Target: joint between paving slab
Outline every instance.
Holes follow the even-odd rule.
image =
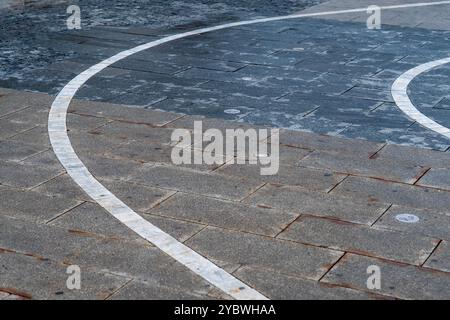
[[[346,173],[344,177],[327,191],[324,193],[328,194],[332,194],[330,193],[334,190],[346,180],[349,176],[350,175]]]
[[[382,218],[389,210],[393,205],[394,204],[389,204],[389,205],[384,211],[370,226],[373,227],[376,223],[382,219]],[[387,229],[385,230],[389,230],[393,231],[391,229]]]
[[[431,167],[427,167],[429,168],[424,168],[424,170],[418,174],[416,180],[413,184],[413,185],[417,185],[417,184],[431,169]]]
[[[430,253],[429,255],[420,266],[423,267],[435,252],[439,246],[440,246],[443,241],[441,238],[436,245]],[[435,270],[434,268],[433,270]]]

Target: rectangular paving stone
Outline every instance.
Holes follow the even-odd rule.
[[[263,294],[273,300],[356,300],[379,299],[386,298],[375,294],[337,286],[331,286],[324,283],[281,274],[275,272],[244,267],[238,270],[235,274],[238,278],[242,280]]]
[[[318,280],[342,254],[341,252],[293,243],[288,241],[278,240],[260,236],[208,227],[188,241],[187,245],[206,257],[219,260],[235,263],[239,263],[246,266],[273,271],[295,276],[299,276],[314,280]]]
[[[61,170],[57,171],[44,167],[37,167],[32,165],[28,165],[11,162],[0,161],[0,183],[5,185],[20,188],[30,188],[37,185],[49,180],[54,177],[55,177],[61,173]]]
[[[450,240],[450,212],[448,210],[437,211],[393,205],[376,223],[374,226],[379,228],[395,230],[416,235],[423,235],[434,238]],[[416,223],[407,223],[399,221],[395,217],[400,214],[412,214],[418,217],[419,221]]]
[[[449,241],[442,241],[439,245],[435,251],[427,261],[424,266],[428,268],[430,268],[440,270],[446,272],[450,272],[450,246]]]
[[[417,185],[442,189],[450,190],[450,170],[448,169],[437,169],[431,168],[417,183]]]
[[[4,120],[8,120],[8,122],[30,128],[39,125],[43,126],[47,125],[48,119],[48,114],[50,109],[51,103],[47,105],[35,105],[30,108],[27,108],[14,113],[3,118]],[[39,97],[36,97],[36,100],[39,101]]]
[[[397,162],[407,164],[417,165],[425,167],[440,168],[450,168],[450,153],[443,152],[420,148],[395,145],[389,144],[380,151],[377,155],[380,159],[386,158]]]
[[[340,195],[349,197],[353,199],[359,199],[374,202],[390,203],[400,205],[417,208],[423,208],[439,210],[447,210],[450,203],[449,193],[445,191],[391,182],[367,178],[357,177],[350,177],[334,189],[331,193],[335,195]]]
[[[304,216],[297,220],[278,236],[278,238],[321,246],[343,251],[356,253],[388,259],[396,261],[420,265],[427,259],[440,240],[403,233],[385,230],[379,230],[363,226],[341,222],[341,221]]]
[[[304,188],[272,185],[266,185],[243,202],[263,207],[276,208],[296,213],[327,217],[363,224],[372,224],[390,207],[386,204],[368,202],[350,198],[337,196],[319,192],[312,192]]]
[[[80,202],[67,196],[65,197],[57,198],[30,191],[7,190],[3,190],[0,194],[0,211],[2,215],[12,217],[18,219],[23,219],[35,222],[45,223],[47,221],[56,217],[79,204]]]
[[[378,158],[372,159],[366,156],[357,154],[347,154],[335,152],[315,151],[300,161],[298,165],[314,168],[331,170],[337,172],[354,175],[361,175],[408,183],[413,183],[428,169],[421,167],[404,165],[396,161],[391,161],[388,159],[380,159]]]
[[[58,228],[42,224],[36,224],[29,221],[22,220],[0,215],[0,228],[1,232],[0,243],[0,248],[21,252],[34,257],[72,264],[77,264],[72,262],[83,250],[87,250],[89,243],[95,239]]]
[[[105,299],[127,283],[128,279],[122,277],[85,268],[81,269],[82,275],[82,284],[80,290],[69,290],[66,285],[67,277],[67,266],[50,260],[36,258],[14,253],[0,253],[0,259],[2,262],[1,268],[2,277],[0,277],[0,290],[5,290],[22,296],[22,298],[38,300],[42,300],[53,299],[58,300],[62,299],[101,300]]]
[[[7,95],[0,97],[0,116],[4,116],[8,114],[13,114],[17,112],[24,112],[21,110],[31,107],[38,107],[42,108],[42,106],[50,107],[53,99],[52,97],[46,94],[35,93],[31,93],[22,91],[11,91],[11,93]]]
[[[278,172],[274,175],[261,175],[261,167],[268,167],[255,164],[228,164],[218,169],[216,172],[240,177],[247,177],[264,182],[276,184],[304,187],[313,190],[317,190],[325,192],[329,191],[338,183],[344,179],[347,176],[343,174],[335,174],[328,170],[320,170],[283,165],[283,159],[280,157],[280,165]]]
[[[96,155],[101,155],[107,152],[114,150],[123,144],[127,144],[127,139],[124,139],[104,136],[93,133],[78,131],[73,131],[68,134],[72,145],[75,151],[81,156],[86,155],[93,157]]]
[[[238,231],[243,231],[270,236],[275,236],[299,215],[270,209],[258,208],[246,205],[204,197],[191,195],[182,193],[178,193],[149,212],[150,213],[203,224],[226,228]]]
[[[109,213],[98,205],[90,202],[86,202],[78,206],[51,222],[51,225],[57,226],[69,230],[82,232],[89,234],[98,235],[111,238],[135,241],[145,243],[147,242],[116,219]],[[146,215],[141,215],[147,220],[181,241],[185,241],[197,232],[201,230],[204,226],[186,222],[156,216]]]
[[[212,285],[201,278],[157,248],[146,245],[136,242],[106,239],[93,242],[80,253],[74,263],[79,263],[80,265],[91,266],[100,269],[105,269],[112,273],[117,273],[128,277],[153,283],[159,286],[172,288],[175,290],[186,290],[195,294],[201,295],[205,295],[212,289]]]
[[[357,140],[352,140],[341,138],[315,134],[306,132],[301,132],[281,129],[280,132],[280,144],[315,150],[321,150],[355,154],[359,154],[363,156],[370,156],[381,148],[382,144],[367,141]]]
[[[353,87],[353,88],[343,94],[343,96],[354,97],[366,99],[371,100],[389,102],[393,102],[393,99],[391,94],[390,91],[385,91],[366,88],[360,87]]]
[[[28,157],[22,161],[22,163],[39,167],[43,166],[46,167],[51,167],[55,169],[62,172],[63,168],[52,149],[47,149],[49,150]]]
[[[115,120],[127,121],[137,123],[148,124],[156,126],[161,126],[180,117],[181,115],[152,110],[147,110],[136,108],[126,108],[122,105],[118,105],[92,102],[73,101],[68,112],[90,115]]]
[[[184,221],[156,215],[145,213],[147,214],[141,214],[142,217],[159,228],[172,236],[182,243],[189,239],[205,227],[205,225],[197,223]]]
[[[38,153],[47,149],[45,146],[39,146],[27,144],[21,142],[15,141],[0,141],[0,160],[9,161],[19,161],[24,159],[34,154]]]
[[[450,295],[450,277],[447,273],[435,271],[405,264],[388,262],[383,260],[351,254],[346,254],[321,281],[331,284],[344,286],[350,288],[368,291],[367,286],[368,277],[367,268],[374,265],[379,266],[381,273],[381,290],[369,290],[372,292],[391,296],[402,299],[449,299]]]
[[[140,183],[145,185],[205,195],[233,200],[240,200],[259,187],[262,183],[251,179],[234,177],[210,173],[199,172],[168,166],[144,166],[134,172],[128,179],[128,181]]]
[[[104,209],[98,205],[90,202],[85,202],[62,215],[58,218],[49,223],[50,225],[62,228],[69,231],[76,233],[76,232],[90,234],[93,236],[97,235],[110,238],[129,240],[135,241],[140,240],[139,236],[116,219]]]

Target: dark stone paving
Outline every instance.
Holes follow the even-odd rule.
[[[231,29],[183,40],[140,53],[111,67],[89,81],[76,97],[110,103],[74,100],[69,110],[68,127],[73,147],[94,176],[138,214],[272,299],[381,299],[449,299],[449,250],[450,158],[448,141],[408,120],[394,105],[389,94],[390,83],[400,74],[426,59],[445,57],[449,32],[387,26],[381,31],[367,31],[361,23],[307,19]],[[62,298],[115,299],[157,298],[178,299],[225,299],[229,298],[109,216],[107,212],[91,201],[66,174],[50,148],[46,124],[52,96],[0,89],[0,299],[51,299]],[[120,51],[170,33],[198,27],[204,23],[178,27],[171,30],[138,27],[88,28],[79,32],[62,32],[60,28],[45,31],[31,45],[41,42],[43,50],[5,69],[0,86],[56,93],[70,78],[94,63]],[[175,128],[189,128],[203,114],[205,128],[245,128],[266,125],[281,127],[280,173],[275,176],[261,177],[252,166],[174,166],[170,159],[170,132]],[[443,67],[418,78],[411,84],[411,96],[420,109],[443,124],[448,120],[448,68]],[[71,264],[81,265],[83,276],[82,291],[66,289],[66,267]],[[377,291],[367,288],[367,266],[380,266],[383,285]],[[417,215],[418,223],[408,224],[396,219],[401,212]],[[19,68],[40,60],[36,68]],[[224,112],[231,108],[240,110],[239,115]],[[344,139],[340,136],[368,139],[373,141]],[[99,14],[98,25],[105,19],[104,12]],[[136,105],[131,108],[110,102]],[[14,56],[2,55],[2,62]],[[438,149],[433,151],[410,145]],[[397,146],[384,141],[409,145]],[[218,21],[228,20],[219,14]]]

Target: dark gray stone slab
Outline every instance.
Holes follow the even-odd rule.
[[[135,108],[125,108],[121,105],[106,104],[91,102],[76,101],[71,104],[70,111],[79,114],[85,114],[109,119],[114,120],[118,120],[159,126],[163,125],[180,117],[180,115],[156,111],[152,111]]]
[[[381,273],[381,290],[371,290],[371,292],[388,295],[402,299],[448,299],[450,296],[449,286],[450,278],[447,273],[435,271],[410,265],[388,262],[384,260],[349,254],[342,258],[338,264],[324,277],[323,282],[338,285],[342,285],[348,288],[367,290],[367,281],[370,274],[367,274],[367,267],[374,265],[379,266]]]
[[[154,206],[164,199],[168,197],[172,193],[167,190],[156,188],[147,187],[139,184],[129,183],[130,182],[101,180],[101,183],[109,190],[134,210],[139,211],[147,211]]]
[[[428,169],[418,166],[410,166],[385,158],[370,158],[366,156],[357,154],[356,155],[333,152],[334,153],[323,151],[315,151],[300,161],[298,165],[314,168],[331,170],[335,172],[339,172],[354,175],[360,175],[385,179],[408,183],[413,183]]]
[[[50,148],[51,146],[48,134],[48,130],[46,126],[39,125],[31,129],[13,136],[10,140],[15,141],[22,143],[30,144],[41,147]]]
[[[93,201],[73,180],[68,174],[64,173],[59,176],[44,183],[32,190],[34,191],[45,194],[52,197],[67,197],[69,194],[71,198],[80,200],[81,201]]]
[[[174,260],[149,244],[133,241],[125,241],[116,239],[99,237],[89,233],[74,230],[68,231],[54,226],[36,225],[0,217],[1,222],[0,227],[2,236],[0,240],[0,247],[10,250],[29,253],[34,256],[70,264],[77,264],[82,268],[94,268],[98,270],[108,270],[109,273],[118,274],[123,277],[144,280],[160,285],[176,289],[180,288],[200,294],[205,294],[211,290],[211,285],[200,278],[178,263],[174,263]]]
[[[17,219],[22,219],[35,222],[44,223],[57,217],[80,203],[79,201],[75,200],[68,196],[57,198],[41,194],[36,192],[12,190],[3,190],[0,194],[0,210],[2,215],[11,217]]]
[[[220,168],[215,172],[241,177],[247,177],[269,183],[304,187],[313,190],[327,192],[347,176],[343,174],[335,174],[328,170],[318,170],[306,168],[290,166],[285,166],[283,160],[282,156],[280,156],[280,168],[276,175],[261,175],[261,170],[262,166],[251,164],[230,164]]]
[[[117,220],[104,209],[98,205],[93,203],[85,202],[56,219],[51,222],[50,225],[59,227],[73,232],[77,232],[89,234],[93,236],[99,235],[98,236],[117,239],[132,240],[140,240],[139,236]]]
[[[38,185],[43,183],[60,174],[62,170],[54,170],[44,167],[38,167],[31,165],[27,165],[10,162],[6,162],[0,161],[0,183],[5,185],[20,188],[30,188]]]
[[[304,132],[281,130],[280,133],[280,144],[289,145],[297,147],[312,149],[350,153],[355,154],[359,154],[362,156],[370,156],[381,148],[382,144],[378,143],[363,141],[345,139],[343,138],[333,137]]]
[[[163,287],[157,284],[140,281],[132,281],[109,298],[109,300],[197,300],[212,299],[204,295],[197,294],[192,293],[187,290],[170,288]]]
[[[0,160],[7,161],[19,161],[24,159],[28,157],[48,149],[44,146],[39,146],[27,144],[17,141],[0,141]]]
[[[103,156],[96,155],[94,156],[88,154],[80,153],[80,157],[84,164],[95,177],[103,179],[116,180],[124,180],[136,170],[142,167],[142,163],[125,159],[120,159],[110,158]]]
[[[415,235],[419,234],[439,239],[445,239],[450,240],[450,214],[448,210],[442,211],[436,211],[423,209],[419,209],[394,205],[386,212],[374,226],[381,228],[395,230]],[[411,214],[418,217],[419,221],[415,223],[406,223],[395,219],[398,214]]]
[[[153,214],[161,215],[183,220],[230,229],[238,231],[242,231],[270,236],[275,236],[298,216],[295,214],[268,209],[258,208],[227,201],[223,201],[211,198],[196,196],[179,193],[149,212]]]
[[[280,272],[288,275],[299,276],[314,280],[318,280],[343,253],[336,251],[297,244],[287,241],[277,240],[259,236],[208,227],[188,241],[187,244],[195,250],[209,258],[236,263],[246,266]]]
[[[317,216],[329,217],[352,222],[364,224],[370,224],[376,221],[388,207],[388,205],[344,197],[336,196],[319,192],[312,192],[303,188],[272,185],[267,185],[245,200],[245,202],[264,207],[275,208],[302,214],[309,214]]]
[[[427,187],[431,187],[450,190],[450,170],[448,169],[437,169],[431,168],[418,182],[417,184],[423,186]]]
[[[409,234],[405,233],[382,230],[342,222],[336,220],[322,219],[314,217],[301,217],[288,227],[278,238],[330,248],[343,251],[357,253],[418,265],[423,264],[436,246],[439,240]]]
[[[197,223],[189,222],[157,215],[150,214],[141,214],[143,218],[147,220],[162,230],[166,232],[181,242],[184,242],[189,239],[205,227],[205,225]]]
[[[107,298],[129,281],[129,280],[123,277],[102,272],[86,268],[81,268],[81,290],[68,290],[66,283],[69,275],[66,272],[67,266],[60,263],[48,260],[20,254],[7,252],[0,254],[2,276],[0,280],[0,287],[4,290],[9,291],[16,296],[24,299],[45,300],[49,299],[54,300],[67,299],[86,300],[102,300]]]
[[[259,181],[252,180],[247,178],[239,177],[241,178],[216,174],[212,174],[192,171],[170,166],[143,166],[132,175],[128,180],[132,182],[137,182],[145,185],[181,191],[206,195],[233,200],[238,200],[243,198],[261,185]]]
[[[428,268],[430,268],[440,270],[446,272],[450,272],[450,246],[448,241],[442,241],[435,251],[427,261],[424,266]]]
[[[450,168],[450,153],[442,152],[414,147],[401,146],[389,144],[385,147],[377,154],[380,159],[384,158],[403,163],[410,165],[416,165],[425,167],[440,168]]]

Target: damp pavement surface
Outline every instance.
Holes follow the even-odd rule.
[[[103,70],[78,91],[68,110],[67,129],[74,151],[96,179],[139,215],[269,299],[450,299],[450,166],[449,141],[409,120],[394,104],[389,92],[393,80],[416,65],[447,56],[450,22],[437,19],[448,7],[398,12],[380,31],[365,28],[366,15],[355,14],[316,19],[300,19],[233,28],[183,39],[133,55]],[[64,31],[64,6],[52,6],[1,16],[4,36],[1,52],[0,104],[0,299],[231,299],[226,294],[120,223],[76,185],[56,158],[48,137],[48,114],[55,96],[70,79],[94,64],[124,50],[175,33],[231,21],[297,12],[313,2],[247,3],[238,10],[233,1],[210,2],[180,1],[170,5],[134,1],[128,19],[123,19],[122,0],[103,8],[101,1],[86,1],[86,20],[82,30]],[[193,129],[194,120],[203,120],[203,129],[280,128],[280,170],[275,176],[262,176],[256,165],[173,165],[171,135],[175,128]],[[412,101],[421,112],[447,126],[449,69],[444,66],[416,78],[408,89]],[[305,10],[311,12],[361,7],[369,3],[358,1],[329,1]],[[68,290],[66,269],[77,264],[82,272],[81,290]],[[382,280],[379,290],[367,287],[369,266],[379,266]],[[18,27],[31,22],[32,34]],[[166,18],[171,9],[175,14],[172,20]]]

